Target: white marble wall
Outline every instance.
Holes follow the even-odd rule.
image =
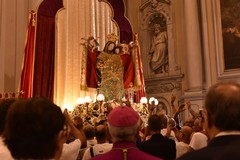
[[[24,36],[23,31],[20,29],[27,26],[21,26],[24,19],[23,19],[21,10],[23,10],[22,5],[17,6],[18,1],[13,1],[3,0],[1,5],[1,42],[0,40],[1,46],[0,51],[1,57],[0,61],[1,65],[1,83],[0,90],[1,92],[6,91],[8,92],[15,91],[17,84],[17,72],[19,73],[18,69],[19,71],[20,66],[15,66],[20,62],[17,60],[22,58],[17,56],[21,52],[23,52],[23,48],[18,48],[22,43],[22,47],[24,43]],[[26,15],[25,18],[26,20]]]
[[[1,0],[0,3],[0,93],[5,92],[14,92],[18,90],[20,79],[21,73],[22,63],[24,52],[25,39],[26,35],[28,20],[28,13],[31,9],[35,9],[38,5],[40,0],[31,0],[17,1]]]

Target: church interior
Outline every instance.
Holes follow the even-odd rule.
[[[122,0],[115,1],[111,0],[30,0],[18,1],[0,0],[0,89],[1,97],[15,95],[32,96],[46,96],[51,98],[55,103],[63,108],[76,105],[79,98],[88,96],[92,101],[96,101],[99,88],[86,86],[88,82],[86,76],[87,71],[86,43],[91,36],[96,40],[99,52],[104,50],[104,46],[109,39],[108,35],[116,35],[118,44],[127,44],[132,47],[128,53],[134,54],[134,62],[135,80],[124,87],[125,92],[132,103],[139,103],[142,96],[148,100],[153,97],[158,101],[158,105],[169,114],[173,114],[171,103],[172,96],[176,97],[175,106],[191,100],[192,108],[196,111],[203,108],[204,95],[210,86],[219,81],[239,81],[240,73],[240,56],[239,52],[240,36],[239,10],[240,2],[233,0]],[[187,118],[190,113],[186,112],[181,115]],[[130,73],[125,76],[129,78]]]

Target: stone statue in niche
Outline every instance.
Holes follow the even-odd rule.
[[[167,115],[168,112],[167,109],[166,105],[162,102],[160,101],[159,103],[154,109],[152,113],[153,114],[163,115]]]
[[[168,71],[169,66],[168,57],[168,39],[167,34],[166,19],[164,15],[160,13],[157,13],[150,18],[150,23],[149,21],[151,32],[150,31],[151,37],[151,41],[149,53],[149,65],[152,72],[152,73],[156,74],[167,73]]]

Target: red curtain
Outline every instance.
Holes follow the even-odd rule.
[[[20,89],[23,93],[21,96],[21,97],[26,98],[30,98],[32,93],[32,85],[33,67],[33,62],[35,38],[36,22],[36,13],[35,11],[31,11],[29,15],[29,21],[27,35],[26,43],[25,48],[25,53],[23,66],[21,76]]]
[[[53,100],[54,84],[54,80],[55,46],[55,17],[58,10],[63,7],[63,3],[62,0],[44,0],[39,7],[37,14],[37,28],[36,35],[35,58],[34,67],[33,90],[33,96],[39,96],[46,97],[52,100]]]
[[[113,16],[114,15],[113,19],[115,20],[119,27],[120,37],[120,43],[124,43],[122,42],[128,43],[132,41],[132,36],[133,34],[131,25],[129,21],[125,16],[125,9],[124,0],[98,0],[101,1],[106,1],[112,6],[114,14],[113,12]]]
[[[47,97],[53,99],[54,76],[54,66],[55,44],[55,17],[47,17],[40,15],[38,15],[37,31],[36,40],[35,61],[34,66],[34,70],[33,91],[33,96],[42,96]]]

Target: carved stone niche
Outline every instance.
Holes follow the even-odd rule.
[[[177,75],[181,74],[180,71],[180,67],[176,64],[175,41],[175,33],[172,10],[172,2],[168,0],[150,0],[140,6],[140,11],[139,16],[140,20],[139,39],[141,46],[141,50],[143,63],[143,67],[144,75],[145,79],[157,77],[163,77]]]
[[[181,101],[182,100],[178,98],[181,97],[182,93],[182,86],[181,82],[183,77],[181,76],[172,76],[170,77],[164,77],[160,78],[150,79],[145,80],[145,84],[147,96],[147,98],[154,97],[159,100],[159,105],[163,106],[164,109],[165,107],[166,112],[168,115],[172,115],[173,113],[170,102],[171,102],[171,98],[172,94],[176,95],[176,103],[175,105],[177,106],[179,101]]]
[[[165,106],[167,114],[172,114],[172,110],[170,105],[171,95],[174,90],[177,97],[181,97],[182,93],[182,80],[181,67],[177,65],[177,61],[175,39],[174,17],[173,16],[172,1],[168,0],[150,0],[140,5],[140,13],[139,17],[140,19],[139,39],[141,46],[143,69],[144,77],[146,82],[145,85],[147,97],[154,97],[159,100],[159,104]]]

